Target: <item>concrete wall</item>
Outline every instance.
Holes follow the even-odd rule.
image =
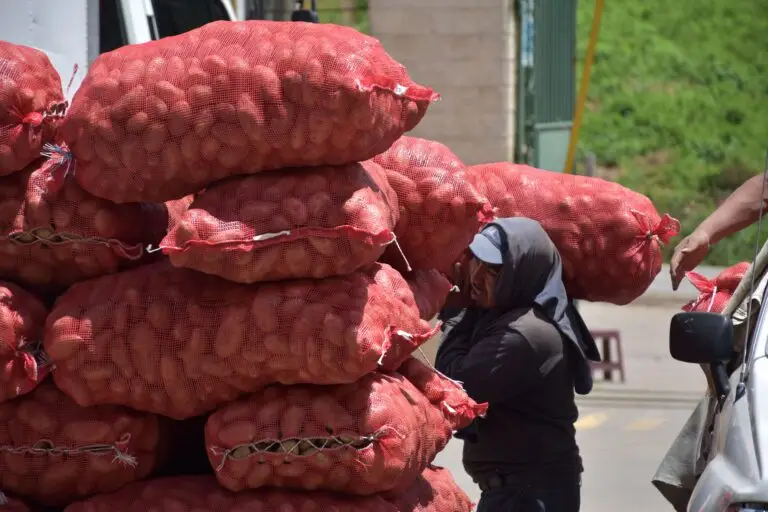
[[[432,87],[442,95],[442,101],[433,105],[422,123],[410,134],[439,141],[449,146],[468,164],[512,160],[514,149],[516,97],[515,90],[517,31],[514,15],[514,0],[370,0],[369,9],[372,33],[379,39],[390,54],[404,64],[417,82]]]

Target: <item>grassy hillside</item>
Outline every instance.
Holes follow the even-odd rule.
[[[681,220],[686,234],[725,197],[748,177],[762,170],[768,143],[768,3],[764,0],[733,0],[729,2],[702,2],[698,0],[607,0],[590,88],[589,100],[580,143],[580,150],[596,153],[601,173],[648,195],[661,211],[667,211]],[[751,258],[756,230],[751,229],[722,243],[712,251],[708,260],[711,264],[728,264]],[[579,0],[579,56],[581,65],[591,24],[594,0]]]

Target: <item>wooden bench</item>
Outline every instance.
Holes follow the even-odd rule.
[[[593,371],[602,371],[604,380],[609,381],[613,380],[614,371],[618,372],[621,383],[625,383],[625,372],[620,334],[617,330],[595,330],[590,332],[598,344],[602,343],[601,350],[602,361],[598,362],[590,362]],[[612,359],[613,350],[615,346],[616,357]]]

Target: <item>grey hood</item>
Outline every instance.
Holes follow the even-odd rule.
[[[593,382],[589,360],[600,361],[600,355],[594,340],[579,313],[568,298],[562,279],[562,264],[560,256],[554,244],[540,224],[532,219],[518,217],[498,219],[484,229],[496,227],[500,232],[503,245],[503,262],[495,292],[496,306],[481,317],[481,323],[490,322],[511,309],[528,308],[534,306],[540,309],[572,344],[574,351],[573,363],[575,392],[585,395],[591,391]]]

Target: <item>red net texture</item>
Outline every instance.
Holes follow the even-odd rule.
[[[68,506],[64,512],[256,512],[398,512],[396,507],[378,496],[347,496],[322,492],[294,492],[276,489],[265,489],[235,493],[230,492],[220,487],[212,476],[184,476],[155,479],[130,485],[115,493],[96,497]]]
[[[158,461],[158,450],[162,443],[157,416],[114,406],[82,408],[74,403],[50,382],[45,382],[26,395],[0,405],[0,488],[16,495],[29,498],[44,505],[61,506],[83,497],[114,491],[128,483],[144,478],[152,472]]]
[[[527,166],[504,162],[471,167],[469,173],[479,192],[487,197],[496,210],[497,217],[529,217],[540,222],[558,248],[563,261],[564,279],[569,295],[577,299],[608,302],[621,305],[630,303],[642,294],[660,271],[662,263],[661,246],[679,233],[680,223],[668,215],[661,217],[647,197],[615,183],[596,178],[541,170]]]
[[[73,178],[54,171],[54,160],[38,160],[23,171],[0,178],[0,278],[10,279],[36,290],[62,290],[73,283],[115,272],[136,263],[145,255],[145,247],[150,244],[158,244],[166,232],[168,213],[162,204],[135,203],[118,205],[91,195],[84,191]]]
[[[358,495],[367,495],[390,490],[404,490],[411,486],[424,469],[445,446],[452,435],[451,425],[439,409],[432,404],[405,378],[396,374],[372,373],[351,384],[332,386],[274,386],[224,407],[211,415],[206,426],[206,441],[210,461],[222,486],[233,491],[260,488],[266,486],[310,490],[320,489]]]
[[[37,298],[14,284],[0,281],[0,403],[30,392],[50,373],[50,366],[42,352],[42,344],[45,321],[48,313],[43,303]]]
[[[239,396],[275,382],[286,384],[302,383],[333,384],[352,382],[378,368],[393,370],[434,333],[427,322],[420,319],[415,300],[404,279],[392,267],[376,264],[359,273],[323,280],[302,280],[265,284],[258,287],[239,284],[161,262],[77,284],[60,297],[48,318],[44,346],[47,355],[57,367],[54,378],[57,385],[82,406],[104,403],[119,404],[180,419],[199,415]]]
[[[195,199],[195,195],[191,194],[179,199],[166,201],[165,204],[166,210],[168,214],[167,233],[169,233],[174,230],[176,226],[181,220]]]
[[[220,276],[232,281],[246,283],[302,278],[321,278],[348,274],[375,262],[394,239],[394,229],[397,218],[397,198],[387,182],[382,169],[373,162],[336,167],[330,166],[269,172],[230,180],[210,187],[198,197],[176,226],[160,244],[173,264]]]
[[[44,144],[52,141],[56,127],[65,109],[64,99],[60,77],[45,53],[29,47],[0,41],[0,176],[9,174],[22,169],[39,156]]]
[[[453,430],[460,430],[469,426],[477,417],[484,417],[488,409],[488,404],[479,404],[469,397],[461,385],[438,372],[412,356],[396,371],[407,379],[435,406],[440,408],[444,415],[450,422]]]
[[[409,489],[401,493],[387,493],[382,496],[395,505],[399,512],[472,512],[474,505],[463,490],[458,486],[450,472],[446,469],[434,466],[429,466]]]
[[[452,284],[443,274],[433,268],[432,270],[416,270],[406,275],[406,279],[415,299],[422,319],[427,320],[432,320],[439,312],[445,303],[452,289]]]
[[[750,266],[750,262],[741,262],[724,270],[713,279],[709,279],[701,274],[694,272],[687,272],[686,277],[700,293],[698,297],[684,306],[683,311],[698,311],[720,313],[722,312]]]
[[[183,196],[227,176],[290,167],[344,164],[366,160],[384,151],[406,131],[416,126],[437,94],[413,82],[404,67],[387,54],[378,41],[347,27],[325,24],[259,21],[215,22],[180,35],[137,45],[130,45],[98,57],[75,96],[62,126],[61,134],[78,160],[76,178],[87,191],[119,203],[133,201],[163,201]]]
[[[390,149],[374,158],[387,172],[387,178],[397,194],[400,204],[400,218],[395,229],[402,255],[396,247],[387,249],[385,261],[402,270],[407,270],[403,255],[412,269],[430,269],[435,268],[448,273],[457,257],[469,244],[481,225],[492,218],[491,207],[468,180],[465,166],[457,156],[446,146],[437,142],[406,136],[402,136]]]

